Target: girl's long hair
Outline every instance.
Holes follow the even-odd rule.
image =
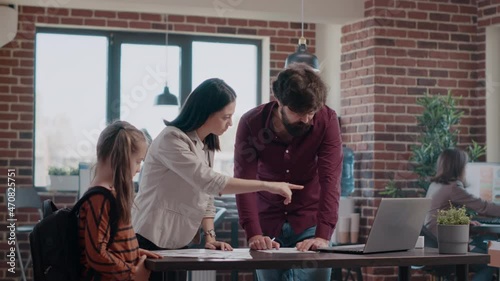
[[[117,211],[120,220],[124,223],[129,223],[131,219],[131,211],[134,193],[133,177],[131,169],[131,156],[139,150],[141,142],[147,143],[147,139],[142,131],[125,121],[115,121],[103,130],[99,137],[97,145],[97,160],[102,163],[108,160],[111,166],[113,175],[113,186],[116,193]]]

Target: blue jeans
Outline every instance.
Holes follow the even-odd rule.
[[[294,268],[296,269],[278,270],[256,270],[256,274],[259,281],[294,281],[305,280],[326,281],[330,281],[331,272],[331,268]],[[282,228],[282,231],[279,237],[276,237],[275,241],[279,243],[281,247],[295,247],[297,243],[309,238],[313,238],[315,236],[316,226],[307,229],[303,232],[299,234],[295,234],[289,223],[286,221]],[[312,267],[314,260],[304,260],[304,266]]]

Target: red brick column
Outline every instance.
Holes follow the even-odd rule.
[[[450,90],[453,95],[460,98],[459,108],[465,112],[461,122],[459,144],[463,146],[470,144],[472,139],[484,145],[485,139],[484,59],[484,26],[498,22],[498,4],[492,6],[489,1],[418,1],[366,0],[365,5],[365,19],[342,27],[341,83],[343,132],[344,142],[355,151],[356,157],[355,171],[357,204],[362,211],[362,235],[366,236],[378,203],[379,194],[392,177],[398,186],[404,188],[407,196],[414,196],[422,190],[415,188],[414,175],[410,172],[409,161],[411,146],[416,143],[419,129],[416,125],[416,117],[421,111],[415,100],[425,93],[445,95]],[[367,280],[379,280],[383,276],[397,276],[393,268],[367,269]]]

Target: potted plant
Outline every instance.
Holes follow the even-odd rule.
[[[417,118],[417,124],[421,131],[417,139],[417,143],[411,146],[411,150],[412,154],[410,158],[411,166],[412,171],[417,175],[417,184],[425,194],[430,184],[430,180],[435,174],[435,169],[438,157],[443,150],[448,148],[457,147],[459,132],[457,128],[460,124],[464,112],[457,107],[457,102],[461,99],[453,97],[449,91],[447,95],[426,95],[417,99],[417,104],[423,108],[422,112]],[[472,140],[472,144],[467,147],[470,162],[473,162],[486,153],[486,148]],[[406,197],[403,191],[392,178],[381,194],[391,197]]]
[[[79,183],[79,170],[76,168],[70,168],[50,167],[49,169],[50,183],[46,190],[53,191],[78,191]]]
[[[465,207],[457,208],[453,206],[450,201],[450,208],[445,210],[438,210],[437,218],[438,236],[437,234],[439,254],[462,254],[467,253],[468,249],[470,217],[467,215]]]
[[[435,174],[435,169],[438,157],[443,150],[449,148],[456,147],[459,133],[457,127],[460,123],[464,112],[458,108],[456,102],[460,100],[460,97],[455,99],[449,91],[446,96],[434,95],[436,96],[426,95],[416,100],[417,104],[423,107],[423,111],[421,115],[417,117],[418,125],[423,130],[418,138],[419,143],[411,147],[412,155],[410,160],[413,162],[413,171],[418,175],[418,186],[427,191],[430,184],[430,180]],[[471,163],[475,161],[486,152],[485,147],[479,145],[473,140],[471,144],[467,149]]]

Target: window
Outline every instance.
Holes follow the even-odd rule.
[[[120,118],[129,122],[139,128],[146,129],[152,137],[157,136],[165,126],[162,119],[171,120],[177,116],[179,110],[179,106],[159,106],[155,105],[156,99],[159,94],[163,92],[167,80],[168,86],[172,94],[176,95],[179,101],[180,83],[180,63],[181,51],[178,46],[168,46],[168,56],[164,46],[155,45],[133,44],[122,44],[121,51],[120,84],[120,104]],[[165,66],[168,62],[168,72]]]
[[[35,159],[34,164],[35,176],[34,181],[36,186],[46,186],[48,181],[48,167],[72,167],[77,168],[80,161],[91,161],[95,154],[95,146],[98,134],[96,130],[103,127],[106,123],[107,53],[108,41],[106,37],[39,33],[36,37],[36,68],[35,77],[36,81],[35,100]]]
[[[163,119],[171,120],[177,116],[180,106],[159,106],[154,103],[167,84],[171,93],[177,96],[180,104],[184,102],[190,92],[205,79],[213,77],[221,78],[234,88],[238,95],[236,112],[233,118],[233,127],[221,137],[222,152],[216,154],[215,169],[231,175],[234,140],[239,117],[248,110],[260,104],[261,74],[261,41],[253,39],[229,38],[173,34],[168,35],[169,46],[165,49],[165,33],[139,33],[39,28],[36,35],[35,74],[35,141],[34,160],[35,186],[42,187],[48,185],[48,167],[78,167],[78,162],[95,162],[95,147],[99,134],[109,121],[117,119],[129,121],[138,128],[146,129],[154,139],[164,127]]]
[[[236,105],[236,109],[232,119],[233,125],[220,137],[221,151],[215,154],[214,167],[215,170],[231,176],[233,175],[233,158],[234,144],[237,128],[240,118],[243,114],[257,105],[256,94],[260,88],[259,80],[257,76],[257,69],[258,51],[257,46],[251,45],[228,43],[222,43],[195,41],[193,44],[193,72],[192,87],[195,87],[208,78],[217,77],[222,79],[234,89],[237,95]],[[206,55],[209,52],[210,56]]]

